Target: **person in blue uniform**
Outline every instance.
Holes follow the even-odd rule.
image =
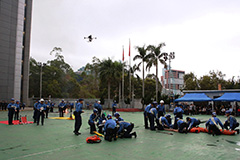
[[[95,124],[97,123],[98,115],[97,114],[98,110],[96,109],[94,109],[92,114],[90,116],[88,123],[90,126],[90,134],[95,134],[92,132],[96,131],[96,127]]]
[[[99,120],[97,124],[98,128],[98,132],[101,133],[103,133],[104,120],[106,122],[107,119],[106,118],[104,112],[101,117],[100,116]]]
[[[112,140],[113,137],[115,141],[116,140],[118,139],[116,138],[117,132],[116,121],[112,119],[112,118],[111,114],[108,114],[107,116],[107,120],[108,119],[104,125],[105,140],[108,140],[110,143]]]
[[[44,102],[44,99],[40,99],[40,102],[37,106],[37,111],[36,109],[37,113],[37,119],[36,117],[37,121],[37,125],[39,125],[40,118],[41,116],[41,124],[44,125],[44,116],[45,118],[44,113],[46,109],[46,106]]]
[[[183,120],[179,118],[176,119],[177,123],[177,127],[179,128],[177,128],[179,133],[187,133],[187,123]]]
[[[191,129],[191,128],[196,127],[200,124],[201,121],[198,119],[191,117],[186,117],[187,126],[189,126],[187,128],[189,132]]]
[[[216,116],[216,112],[212,112],[212,118],[209,119],[206,123],[206,125],[205,123],[207,130],[208,128],[208,133],[211,134],[211,132],[213,136],[216,135],[221,135],[221,131],[219,130],[218,125],[220,125],[223,131],[224,129],[224,127],[222,123]]]
[[[135,136],[136,139],[137,135],[136,132],[131,133],[134,127],[134,124],[132,123],[127,122],[123,121],[119,121],[119,127],[118,132],[117,132],[119,137],[122,138],[132,138],[132,136]]]
[[[116,113],[117,104],[115,100],[112,105],[112,116],[114,116],[115,111]]]
[[[164,130],[164,128],[172,128],[171,123],[170,125],[167,118],[171,115],[166,115],[166,117],[162,116],[157,119],[156,121],[158,130]]]
[[[39,101],[37,99],[34,104],[33,109],[34,110],[33,115],[34,123],[36,123],[37,117],[37,106],[39,103]]]
[[[81,113],[84,113],[83,109],[82,111],[83,107],[83,102],[84,100],[80,98],[78,101],[78,103],[76,105],[75,112],[74,110],[75,120],[75,125],[73,133],[78,136],[78,135],[82,134],[79,132],[79,130],[82,124],[82,120]]]
[[[158,114],[158,118],[160,118],[160,116],[164,116],[166,113],[165,109],[164,102],[165,101],[161,100],[159,105],[157,107]]]
[[[9,125],[13,125],[12,120],[13,122],[13,116],[15,112],[15,102],[14,98],[11,98],[11,102],[7,105],[8,113],[8,123]]]
[[[178,128],[177,123],[177,118],[182,119],[183,119],[183,114],[184,112],[182,108],[182,105],[177,105],[176,103],[176,106],[173,113],[174,113],[175,117],[175,120],[173,128],[176,129]]]
[[[20,102],[18,99],[15,104],[15,113],[14,120],[19,120],[19,113],[21,109],[20,108]]]
[[[116,120],[117,121],[124,121],[124,119],[120,117],[120,115],[117,111],[114,115],[114,117],[116,117],[115,121]]]
[[[154,106],[152,102],[151,104],[147,105],[145,109],[144,110],[144,114],[143,112],[144,116],[144,121],[145,129],[149,129],[148,125],[149,117],[149,113],[150,109]]]
[[[153,102],[153,107],[149,110],[148,114],[149,112],[148,116],[149,116],[150,129],[151,131],[155,131],[155,123],[154,125],[155,120],[157,117],[157,112],[156,105],[157,107],[157,102]]]
[[[102,111],[101,101],[98,101],[98,109],[97,107],[98,112],[98,116],[101,117]]]
[[[50,112],[53,112],[53,110],[55,103],[50,101],[49,99],[50,107]]]
[[[239,124],[236,119],[236,118],[229,114],[231,114],[231,110],[230,112],[229,110],[225,112],[225,114],[227,118],[227,119],[224,124],[224,128],[228,130],[230,129],[231,130],[235,130],[235,127],[236,129],[239,125]],[[229,125],[230,128],[228,128]]]
[[[66,103],[64,102],[64,98],[58,106],[59,108],[59,117],[64,117],[64,112],[66,108]]]
[[[48,100],[45,100],[46,110],[45,109],[46,118],[48,118],[49,108],[50,110],[50,104]]]

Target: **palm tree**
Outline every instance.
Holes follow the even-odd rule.
[[[144,67],[144,63],[146,60],[146,55],[147,57],[146,51],[147,53],[147,48],[145,46],[144,44],[143,47],[138,47],[140,46],[135,47],[137,50],[139,54],[134,57],[133,59],[134,61],[138,59],[139,59],[142,61],[136,65],[139,67],[142,63],[142,74],[143,72],[142,79],[143,77],[142,86],[142,94],[143,104],[142,108],[144,108],[144,96],[145,98],[144,91],[144,75],[145,77],[144,73],[145,69]]]
[[[110,95],[111,97],[110,92],[111,84],[112,82],[117,80],[121,75],[122,65],[121,63],[116,61],[114,63],[109,57],[107,60],[103,60],[100,65],[99,74],[100,72],[100,78],[102,82],[107,82],[108,90],[108,109],[110,106]]]
[[[151,52],[146,56],[147,62],[146,68],[150,70],[150,69],[152,66],[156,66],[156,101],[158,101],[158,81],[159,83],[158,78],[158,61],[166,67],[167,64],[166,63],[164,59],[164,57],[166,54],[167,53],[162,53],[161,50],[165,45],[165,43],[161,43],[157,46],[149,45],[147,48],[148,52],[149,51]]]

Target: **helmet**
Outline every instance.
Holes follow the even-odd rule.
[[[108,119],[111,119],[112,117],[111,113],[110,115],[109,113],[107,116]]]
[[[106,120],[103,120],[102,123],[105,124],[106,122]]]
[[[93,113],[97,113],[98,111],[99,110],[95,109],[94,108]]]
[[[163,99],[162,101],[161,99],[160,103],[164,103]]]
[[[14,98],[11,98],[11,101],[14,101]]]
[[[216,112],[212,112],[212,115],[215,116],[216,116]]]
[[[44,102],[44,99],[40,99],[40,102]]]
[[[115,114],[114,112],[114,117],[119,116],[121,115],[117,112]]]

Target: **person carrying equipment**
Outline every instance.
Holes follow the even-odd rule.
[[[207,121],[201,121],[198,119],[191,117],[186,117],[188,131],[192,130],[190,129],[194,127],[199,127],[197,126],[201,123],[205,123]]]
[[[135,136],[136,139],[137,135],[136,132],[130,133],[134,127],[134,124],[132,123],[127,122],[123,121],[120,121],[119,124],[120,128],[119,126],[118,132],[117,132],[120,138],[132,138],[132,136]],[[124,131],[125,130],[127,131]]]
[[[155,127],[154,122],[155,120],[153,119],[157,118],[157,112],[156,105],[157,107],[157,102],[153,102],[153,108],[150,109],[148,113],[150,114],[148,114],[149,118],[150,126],[150,130],[155,131]]]
[[[21,101],[17,100],[15,106],[15,110],[14,114],[15,112],[14,120],[19,120],[19,113],[21,109],[20,108],[20,102]]]
[[[151,104],[147,105],[145,109],[143,115],[144,113],[144,119],[145,129],[149,129],[148,125],[149,117],[149,113],[150,109],[154,106],[152,102]]]
[[[117,104],[115,100],[112,105],[112,116],[114,116],[114,114],[116,111]]]
[[[98,111],[99,110],[95,109],[93,110],[93,114],[91,114],[89,119],[88,123],[90,126],[90,134],[95,134],[92,132],[96,131],[96,127],[95,124],[97,123],[98,115],[97,116]]]
[[[164,102],[165,101],[161,100],[159,105],[157,107],[158,114],[158,118],[160,118],[160,116],[164,116],[165,113],[166,115],[165,109]]]
[[[221,127],[222,129],[222,131],[224,131],[224,127],[222,123],[216,116],[216,112],[213,112],[212,114],[212,118],[209,119],[206,123],[207,124],[205,124],[209,134],[212,133],[213,137],[215,135],[221,135],[221,132],[218,127],[218,123]]]
[[[99,120],[97,124],[98,128],[98,132],[101,133],[103,133],[103,127],[107,119],[106,118],[104,112],[101,117],[100,116]],[[105,121],[105,122],[104,123],[104,121]]]
[[[36,114],[37,118],[36,116],[37,125],[39,125],[40,118],[41,116],[41,124],[44,125],[44,112],[46,109],[46,105],[44,103],[44,99],[40,99],[40,102],[37,106]]]
[[[167,117],[171,116],[169,115],[165,115],[167,116],[165,117],[161,116],[161,117],[156,119],[157,126],[158,130],[164,130],[164,128],[172,128],[172,125],[168,123],[168,121],[166,117]]]
[[[7,105],[8,111],[8,123],[9,125],[13,125],[12,120],[13,122],[13,117],[15,110],[15,103],[14,98],[11,98],[11,102]]]
[[[109,114],[108,113],[107,118],[108,120],[106,122],[104,126],[105,137],[104,138],[110,142],[112,141],[112,138],[114,138],[114,140],[117,140],[116,135],[117,134],[116,121],[111,118],[113,117]]]
[[[59,109],[59,117],[64,117],[64,111],[66,108],[66,102],[65,104],[64,99],[62,99],[61,103],[58,105]]]
[[[116,117],[115,121],[124,121],[124,119],[120,117],[120,115],[117,111],[114,115],[114,117]]]
[[[177,105],[176,103],[176,109],[175,107],[173,114],[174,112],[175,118],[175,120],[173,128],[176,129],[178,128],[177,123],[177,118],[182,119],[183,119],[183,115],[182,115],[184,112],[182,108],[181,109],[182,105]]]
[[[236,119],[236,118],[229,114],[231,114],[231,110],[230,112],[229,110],[225,112],[225,114],[227,117],[227,119],[224,124],[224,128],[228,130],[228,126],[229,126],[231,131],[234,130],[235,130],[235,127],[236,129],[239,125],[239,124]]]
[[[82,134],[79,132],[80,126],[81,128],[82,122],[81,113],[84,113],[83,109],[82,111],[83,106],[83,102],[84,100],[80,98],[77,104],[76,103],[76,108],[74,112],[75,118],[75,128],[73,132],[74,134],[78,136],[78,135]]]

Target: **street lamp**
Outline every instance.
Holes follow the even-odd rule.
[[[168,54],[169,53],[164,53],[164,59],[165,61],[169,60],[169,70],[168,79],[169,91],[171,88],[171,82],[170,82],[172,77],[173,78],[175,78],[170,76],[172,75],[171,68],[171,60],[174,59],[175,59],[175,52],[171,52]]]
[[[42,69],[44,65],[45,67],[46,63],[38,62],[38,66],[40,67],[40,90],[39,88],[40,92],[40,96],[39,96],[41,100],[42,96]]]

